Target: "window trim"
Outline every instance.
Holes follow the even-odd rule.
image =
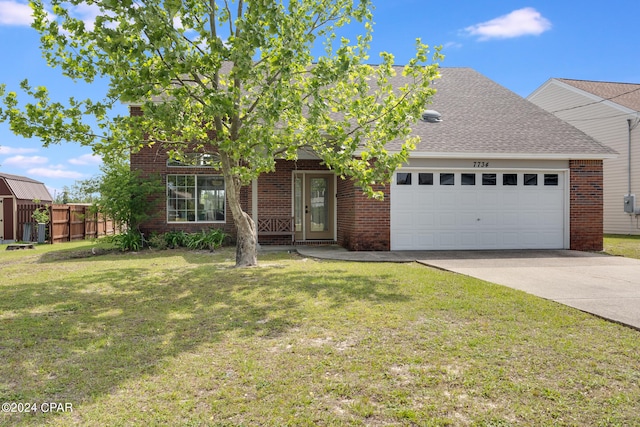
[[[418,173],[418,185],[427,186],[433,186],[434,184],[434,173],[430,172],[422,172]]]
[[[549,174],[545,173],[543,177],[543,185],[546,186],[559,186],[559,174],[555,173],[551,173]]]
[[[446,172],[442,173],[443,172],[439,173],[439,185],[442,186],[455,186],[455,173]],[[451,182],[449,183],[444,182],[443,183],[444,179],[451,178]]]
[[[481,186],[487,186],[492,187],[497,186],[498,182],[498,174],[496,173],[483,173],[481,178],[482,180]]]
[[[410,172],[397,172],[396,175],[396,185],[402,186],[407,185],[409,186],[412,185],[412,173]]]
[[[166,189],[165,196],[166,224],[222,224],[226,223],[228,217],[227,213],[226,182],[221,174],[200,174],[176,173],[174,174],[167,174],[165,184]],[[218,178],[222,180],[223,187],[222,190],[224,192],[223,199],[224,197],[223,219],[205,220],[199,220],[197,199],[198,195],[198,180],[202,178]],[[169,213],[170,212],[169,205],[171,199],[169,192],[169,183],[170,177],[194,177],[194,193],[191,199],[194,203],[194,220],[182,219],[178,220],[170,218]]]
[[[476,177],[476,173],[468,173],[462,172],[461,175],[460,185],[463,186],[476,186],[476,181],[477,181]]]

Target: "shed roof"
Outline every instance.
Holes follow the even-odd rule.
[[[53,198],[47,189],[44,183],[40,182],[27,177],[3,173],[0,173],[0,179],[4,179],[13,194],[17,199],[24,200],[32,200],[37,199],[43,202],[52,202]]]
[[[442,115],[442,121],[437,123],[420,121],[413,126],[413,133],[421,137],[421,141],[413,155],[456,156],[464,157],[476,154],[499,157],[537,158],[596,159],[615,157],[616,152],[569,124],[470,68],[441,68],[441,78],[433,82],[437,92],[428,108],[435,110]],[[389,144],[390,149],[398,148],[399,141]],[[397,86],[404,84],[399,72]]]
[[[597,96],[605,100],[611,101],[635,111],[640,111],[640,84],[608,82],[558,78],[557,80],[589,93]]]

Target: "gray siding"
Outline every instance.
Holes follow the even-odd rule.
[[[528,97],[530,101],[566,121],[603,144],[618,152],[618,158],[604,160],[604,232],[611,234],[640,234],[640,230],[636,216],[623,213],[623,197],[628,191],[628,126],[627,119],[638,117],[631,110],[591,94],[554,80],[551,80]],[[640,126],[632,132],[632,146],[631,191],[640,199]],[[636,205],[640,209],[640,202]]]

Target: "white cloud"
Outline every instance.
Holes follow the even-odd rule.
[[[73,164],[74,165],[98,165],[102,163],[102,158],[99,156],[91,154],[86,154],[75,158],[69,159],[69,163]]]
[[[458,49],[463,47],[463,45],[461,43],[452,41],[444,44],[443,47],[445,50],[448,49]]]
[[[97,5],[88,5],[83,3],[74,7],[72,13],[75,17],[82,20],[85,24],[86,29],[91,31],[94,29],[95,21],[96,17],[102,13]]]
[[[0,144],[0,155],[8,155],[25,154],[37,152],[38,150],[34,148],[18,148],[6,146],[1,146]]]
[[[33,12],[27,1],[21,2],[14,0],[0,0],[0,25],[19,26],[30,26],[33,21]],[[71,16],[83,21],[88,30],[93,30],[96,18],[101,12],[98,6],[82,3],[76,6],[66,5],[69,9]],[[50,5],[45,5],[50,22],[57,19],[50,11]]]
[[[3,164],[6,166],[10,165],[14,166],[23,167],[29,167],[35,165],[40,165],[48,163],[48,159],[46,157],[38,156],[29,156],[15,155],[17,156],[10,157],[3,161]]]
[[[32,14],[32,10],[28,4],[22,3],[11,0],[9,1],[0,1],[0,25],[21,26],[30,26],[33,20]]]
[[[522,9],[516,10],[506,15],[481,23],[465,28],[466,33],[474,36],[478,36],[481,41],[492,39],[498,39],[513,38],[528,35],[539,35],[548,30],[552,27],[551,22],[542,16],[538,11],[533,8],[528,7]]]
[[[49,178],[57,178],[76,179],[80,179],[85,177],[83,174],[73,171],[63,169],[58,166],[46,168],[33,168],[28,170],[27,172],[29,175],[38,176]]]

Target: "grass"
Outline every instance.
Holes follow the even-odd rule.
[[[293,254],[266,254],[257,269],[233,269],[233,249],[223,249],[214,253],[177,250],[91,256],[91,243],[58,244],[18,253],[0,251],[0,402],[71,403],[73,412],[0,413],[0,425],[104,426],[108,425],[263,426],[412,425],[439,426],[581,425],[640,425],[640,343],[639,332],[518,291],[415,264],[356,263],[309,260]]]
[[[604,240],[604,252],[613,255],[622,256],[632,258],[640,259],[640,235],[605,235]]]

